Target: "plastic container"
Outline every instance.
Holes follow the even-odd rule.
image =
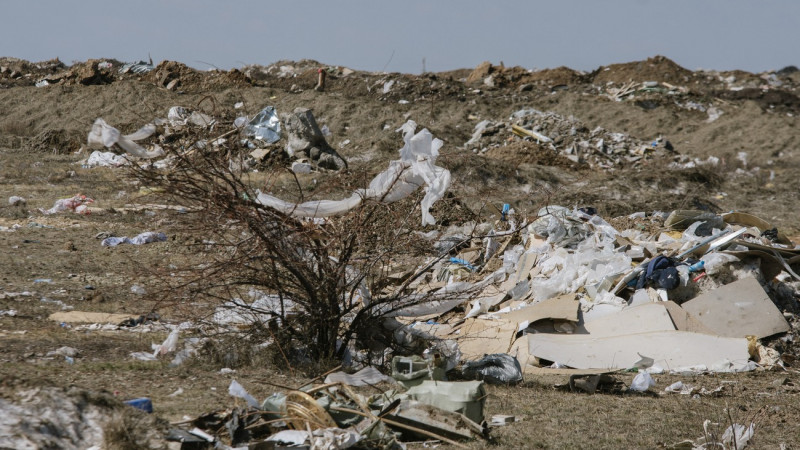
[[[151,414],[153,411],[153,406],[151,400],[148,398],[139,398],[126,401],[124,403]]]

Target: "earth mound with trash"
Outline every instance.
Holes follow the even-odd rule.
[[[800,186],[797,134],[799,70],[793,66],[760,74],[685,69],[662,55],[583,72],[564,67],[535,70],[485,62],[474,68],[419,75],[363,71],[307,60],[201,71],[175,61],[122,61],[102,58],[71,64],[0,57],[0,162],[2,273],[0,280],[0,448],[365,448],[464,447],[699,448],[787,447],[796,442],[800,313],[800,227],[794,205]],[[338,318],[327,353],[322,349],[320,304]],[[259,273],[286,275],[277,282],[259,278]],[[313,302],[333,290],[332,304]],[[307,279],[330,283],[324,288],[307,285]]]

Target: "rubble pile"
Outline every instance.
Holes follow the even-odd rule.
[[[465,149],[482,154],[502,146],[507,146],[520,139],[537,143],[541,151],[563,156],[577,165],[585,163],[594,168],[610,169],[623,165],[633,165],[658,151],[674,151],[670,142],[659,137],[650,142],[645,142],[623,133],[611,132],[600,127],[591,130],[575,117],[564,117],[555,113],[528,108],[517,111],[506,121],[498,121],[484,120],[476,124],[472,137],[464,145]]]

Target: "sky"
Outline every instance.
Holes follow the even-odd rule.
[[[563,66],[588,72],[604,65],[644,60],[655,55],[664,55],[687,69],[766,71],[800,64],[800,0],[554,0],[550,1],[498,0],[369,0],[124,0],[0,0],[0,55],[40,61],[57,57],[67,64],[94,58],[112,58],[125,62],[141,60],[176,60],[198,69],[229,69],[251,64],[267,65],[280,60],[313,59],[325,64],[343,66],[357,70],[420,73],[424,70],[435,72],[474,67],[484,61],[535,70]]]

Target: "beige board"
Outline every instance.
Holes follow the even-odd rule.
[[[747,277],[701,295],[683,304],[683,309],[689,312],[706,327],[721,336],[743,338],[748,335],[754,335],[761,338],[788,331],[790,327],[781,313],[771,300],[758,281],[752,277]]]
[[[667,331],[676,330],[668,311],[661,301],[657,303],[648,303],[625,308],[615,314],[606,315],[592,321],[584,323],[582,327],[585,333],[595,336],[614,336],[657,331]]]
[[[579,303],[575,294],[564,295],[544,300],[500,316],[501,319],[512,323],[520,324],[526,321],[530,324],[540,320],[548,319],[565,320],[574,322],[578,322],[578,313]]]
[[[49,319],[59,322],[72,323],[104,323],[118,324],[134,316],[129,315],[108,313],[77,311],[70,311],[66,312],[57,312],[50,315]]]
[[[527,341],[524,337],[516,339],[518,325],[505,321],[474,319],[467,319],[459,329],[456,339],[462,355],[462,359],[466,361],[481,359],[485,354],[507,353],[517,358],[523,367],[533,359],[528,351]]]
[[[663,303],[669,313],[676,330],[683,331],[694,332],[704,334],[716,335],[716,333],[704,325],[691,314],[676,303],[671,301],[668,301]]]
[[[703,365],[709,368],[726,360],[732,361],[734,369],[743,367],[747,362],[749,357],[746,339],[724,337],[681,331],[658,331],[654,332],[617,336],[597,337],[591,335],[567,334],[528,334],[528,345],[531,355],[577,369],[625,369],[633,367],[643,356],[653,358],[656,365],[668,370],[693,366]]]

